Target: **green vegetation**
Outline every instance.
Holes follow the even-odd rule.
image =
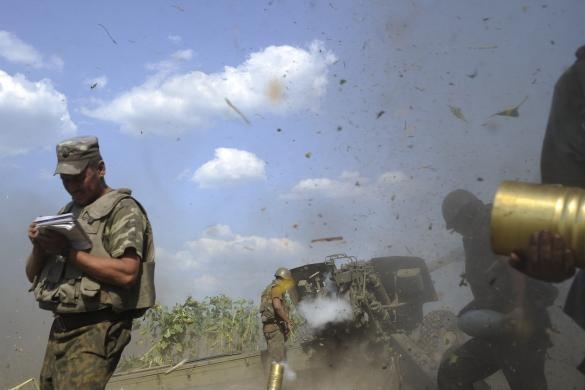
[[[184,359],[195,359],[224,354],[258,351],[262,339],[261,323],[257,305],[253,301],[244,299],[233,299],[223,294],[198,301],[191,297],[171,308],[158,304],[147,312],[141,320],[134,321],[135,330],[139,337],[138,343],[146,346],[148,350],[142,355],[131,355],[124,358],[117,369],[121,371],[136,368],[143,368],[176,363]],[[304,321],[293,314],[296,323],[300,324]],[[297,340],[293,333],[288,343],[293,343]]]

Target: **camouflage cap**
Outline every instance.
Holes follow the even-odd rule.
[[[56,145],[56,150],[58,162],[54,174],[76,175],[82,173],[83,171],[91,160],[96,158],[101,159],[97,137],[93,136],[84,136],[80,137],[76,137],[65,140]]]

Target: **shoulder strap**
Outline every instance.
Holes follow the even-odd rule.
[[[109,216],[119,203],[122,199],[131,198],[129,191],[121,190],[115,190],[97,199],[93,204],[91,204],[85,209],[91,219],[95,220],[103,218]]]
[[[72,201],[68,203],[65,206],[59,210],[58,214],[63,214],[68,213],[72,210],[74,202]]]

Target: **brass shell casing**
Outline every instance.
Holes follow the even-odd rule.
[[[523,250],[529,248],[530,238],[533,233],[544,230],[559,234],[564,239],[567,246],[573,250],[575,257],[576,265],[581,268],[585,268],[585,190],[557,185],[545,185],[506,181],[501,183],[494,200],[491,216],[491,243],[493,251],[498,254],[507,255],[514,251]]]
[[[281,390],[282,386],[284,369],[284,365],[280,363],[272,362],[270,372],[267,388],[269,390]]]

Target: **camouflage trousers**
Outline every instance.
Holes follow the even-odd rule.
[[[82,389],[103,389],[113,373],[118,363],[123,350],[130,341],[132,323],[132,319],[120,319],[122,320],[105,321],[71,330],[61,331],[55,319],[52,325],[40,377],[41,390]]]
[[[265,324],[263,327],[264,336],[266,340],[268,351],[269,358],[269,362],[281,362],[286,360],[286,348],[285,344],[286,340],[285,336],[283,332],[279,326],[275,324]]]

